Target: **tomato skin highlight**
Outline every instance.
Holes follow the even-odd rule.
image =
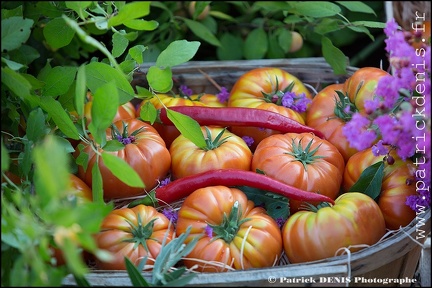
[[[198,264],[197,270],[203,272],[221,272],[236,269],[244,269],[264,267],[271,267],[280,258],[282,251],[282,239],[280,229],[275,220],[268,215],[263,207],[254,207],[254,203],[239,189],[217,185],[196,190],[187,197],[180,208],[176,228],[176,234],[179,235],[186,231],[187,227],[192,226],[190,234],[186,240],[186,244],[196,237],[201,237],[196,245],[184,261],[185,265],[189,268]],[[223,221],[224,217],[229,215],[236,201],[238,201],[239,220],[249,219],[239,225],[238,230],[234,231],[232,241],[227,242],[222,238],[216,239],[215,228],[211,237],[206,233],[207,224],[220,225]],[[220,265],[212,265],[209,261],[214,261]]]
[[[160,253],[163,241],[170,242],[175,235],[174,226],[166,216],[157,211],[153,206],[139,205],[132,208],[123,208],[115,209],[105,217],[101,225],[101,229],[99,233],[95,235],[95,240],[98,247],[112,253],[114,257],[111,261],[107,262],[96,258],[96,265],[99,269],[106,270],[126,270],[124,257],[128,257],[136,266],[144,257],[148,257],[146,264],[153,265],[156,258]],[[149,233],[145,235],[140,234],[134,235],[134,229],[132,225],[139,226],[138,218],[144,226],[154,220],[153,226],[145,231]],[[146,243],[147,248],[137,241],[139,240]],[[139,239],[136,241],[131,241],[135,235]]]
[[[352,253],[368,247],[364,245],[372,245],[378,242],[386,233],[385,221],[380,209],[375,201],[367,195],[357,192],[351,192],[340,195],[335,201],[334,206],[320,208],[317,212],[311,211],[299,211],[289,217],[282,228],[284,250],[291,264],[292,263],[300,263],[318,260],[333,257],[339,249],[344,247],[349,248]],[[338,255],[341,255],[343,251],[339,251]]]
[[[386,227],[391,230],[395,230],[406,226],[415,218],[416,214],[406,203],[407,197],[411,195],[416,195],[415,175],[416,167],[409,158],[404,161],[397,155],[396,150],[392,150],[390,154],[395,161],[392,165],[385,164],[384,173],[380,194],[377,199],[386,222]],[[348,161],[344,172],[344,176],[342,186],[344,191],[348,191],[360,177],[362,171],[371,165],[383,160],[384,156],[375,156],[370,147],[353,155]]]

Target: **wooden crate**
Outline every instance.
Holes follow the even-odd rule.
[[[187,287],[225,287],[229,286],[304,287],[364,286],[368,287],[387,286],[385,287],[408,286],[419,283],[384,283],[385,280],[394,282],[396,279],[415,282],[414,275],[417,269],[423,244],[430,232],[430,209],[416,218],[407,226],[374,245],[349,255],[343,255],[312,262],[295,264],[287,264],[265,269],[253,269],[221,273],[200,273],[189,283]],[[193,61],[172,68],[176,87],[182,84],[186,85],[196,93],[219,93],[212,81],[229,90],[242,74],[254,68],[261,67],[279,67],[296,76],[309,87],[318,91],[329,84],[343,82],[358,69],[349,65],[346,75],[334,75],[333,71],[323,58],[297,58],[293,59],[217,61]],[[126,271],[108,271],[92,270],[86,277],[92,286],[132,286],[130,279]],[[148,88],[144,76],[150,64],[141,66],[136,73],[132,84]],[[63,286],[77,286],[73,276],[67,276],[63,282]],[[143,272],[145,278],[150,279],[151,275]],[[415,239],[423,234],[425,238]]]

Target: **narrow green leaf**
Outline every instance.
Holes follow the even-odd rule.
[[[322,37],[321,41],[322,45],[322,51],[323,55],[327,62],[328,63],[330,64],[334,71],[335,75],[346,75],[347,62],[347,58],[346,57],[340,49],[334,46],[330,39],[326,37]]]
[[[190,30],[198,37],[203,40],[214,46],[220,46],[220,43],[217,37],[203,24],[197,21],[185,18],[182,18],[185,23]]]
[[[75,274],[73,274],[75,281],[76,282],[78,287],[91,287],[91,285],[85,277],[86,276],[79,276]]]
[[[10,163],[10,159],[8,151],[3,141],[1,141],[1,172],[7,171],[9,168]]]
[[[126,21],[131,19],[135,19],[143,17],[149,14],[150,10],[150,1],[138,1],[134,2],[130,2],[123,6],[119,9],[118,14],[110,18],[108,22],[110,28],[111,27],[117,26],[123,24],[125,20]]]
[[[135,30],[142,31],[151,31],[156,29],[157,27],[158,29],[159,24],[157,21],[151,20],[149,21],[141,19],[131,19],[129,20],[125,20],[123,24],[127,27]]]
[[[299,1],[297,2],[291,3],[296,13],[305,16],[313,17],[317,18],[321,18],[334,16],[342,12],[339,6],[333,3],[325,1]]]
[[[141,107],[140,114],[140,118],[145,121],[150,122],[151,126],[154,123],[157,117],[157,110],[153,104],[151,102],[147,101]]]
[[[2,53],[10,51],[18,48],[24,43],[26,43],[31,34],[31,29],[33,25],[34,21],[30,19],[24,19],[21,17],[15,16],[1,21],[1,49]]]
[[[124,257],[124,258],[126,269],[132,284],[135,287],[148,287],[150,286],[141,273],[137,268],[130,260],[128,257]]]
[[[180,40],[176,40],[178,41],[171,42],[166,49],[163,50],[157,58],[156,62],[156,66],[160,68],[172,67],[178,65],[185,63],[194,57],[200,45],[200,42],[194,41]]]
[[[267,52],[268,48],[268,43],[267,34],[263,28],[256,28],[250,32],[245,40],[245,43],[243,47],[244,53],[244,57],[249,60],[256,59],[262,59]]]
[[[225,13],[220,11],[214,10],[210,10],[209,15],[213,16],[214,18],[218,18],[224,20],[235,22],[236,22],[236,19],[228,14]]]
[[[83,116],[84,114],[85,99],[87,94],[86,82],[85,67],[86,66],[82,65],[78,68],[77,76],[75,94],[74,100],[74,104],[76,111],[78,115]]]
[[[178,112],[167,109],[167,117],[171,120],[182,135],[194,143],[198,148],[205,149],[206,145],[205,139],[200,126],[197,121],[186,115],[182,114]]]
[[[69,26],[68,26],[63,18],[59,17],[60,18],[55,18],[48,22],[45,26],[43,30],[43,34],[46,40],[48,45],[54,49],[58,49],[67,46],[72,40],[76,32]]]
[[[173,88],[172,71],[170,67],[167,67],[163,69],[162,69],[156,66],[151,66],[148,70],[146,77],[150,87],[155,91],[161,93],[165,93],[171,90],[172,86]]]
[[[121,73],[107,64],[98,62],[92,62],[86,66],[86,82],[90,90],[95,93],[98,88],[114,80],[114,81],[118,95],[120,105],[126,103],[134,98],[134,91],[130,83],[126,79],[124,74]]]
[[[47,129],[45,122],[45,117],[43,112],[42,109],[38,108],[37,109],[30,112],[27,122],[26,134],[28,139],[36,143],[39,139],[41,139],[46,135],[45,132],[46,127]]]
[[[97,162],[93,165],[92,170],[92,191],[93,201],[99,203],[104,203],[103,194],[103,181],[101,173],[99,168],[98,161],[100,161],[100,157]]]
[[[114,33],[112,39],[113,46],[112,51],[112,55],[117,58],[118,57],[122,55],[125,51],[129,44],[129,42],[122,34],[118,33]]]
[[[372,28],[384,29],[386,24],[382,22],[368,21],[354,21],[350,23],[356,26],[362,26]]]
[[[374,164],[373,164],[364,170],[357,181],[349,190],[349,192],[360,192],[365,194],[369,196],[373,199],[376,199],[379,195],[381,191],[382,182],[384,175],[384,165],[385,167],[384,161],[380,161]]]
[[[361,1],[337,1],[335,2],[343,6],[349,10],[353,12],[358,12],[371,14],[376,15],[375,11],[369,6],[368,5]]]
[[[66,112],[58,101],[51,97],[42,97],[40,100],[40,104],[43,110],[45,110],[50,116],[61,131],[69,138],[77,140],[79,139],[79,134],[78,130],[71,119],[68,113]]]
[[[126,184],[132,187],[145,188],[145,184],[136,171],[124,160],[106,152],[102,152],[102,158],[107,168],[119,179]]]

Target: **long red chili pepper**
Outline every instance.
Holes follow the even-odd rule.
[[[302,124],[295,120],[275,112],[263,109],[240,107],[217,107],[195,106],[173,106],[168,109],[181,113],[190,117],[197,121],[202,126],[209,125],[232,126],[241,126],[266,128],[286,133],[290,132],[295,133],[311,132],[320,138],[324,138],[324,136],[321,132],[310,127]],[[168,117],[166,109],[162,108],[160,111],[160,119],[163,124],[168,125],[174,125]]]
[[[272,192],[294,200],[329,202],[334,205],[334,200],[324,195],[299,189],[274,179],[268,176],[250,171],[235,169],[216,169],[188,176],[175,180],[164,186],[156,188],[155,193],[155,197],[159,204],[172,203],[190,195],[193,191],[210,186],[222,185],[225,186],[247,186]]]

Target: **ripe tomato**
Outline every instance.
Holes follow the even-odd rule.
[[[349,248],[352,253],[366,247],[359,246],[350,248],[349,246],[362,245],[372,245],[379,241],[386,232],[386,229],[382,213],[375,201],[367,195],[360,193],[347,193],[341,195],[335,200],[335,204],[331,206],[319,208],[318,211],[299,211],[289,217],[282,228],[283,246],[290,263],[298,263],[318,260],[333,257],[339,249],[344,247]]]
[[[144,104],[148,101],[154,105],[156,109],[160,109],[164,107],[181,106],[205,106],[205,104],[197,100],[192,100],[186,97],[182,97],[179,95],[175,95],[173,96],[165,94],[157,94],[157,95],[147,100],[142,101],[138,107],[136,111],[136,118],[140,117],[141,109]],[[165,142],[167,147],[169,148],[172,142],[176,138],[180,135],[179,130],[174,126],[163,125],[156,122],[151,125],[155,128]]]
[[[136,110],[134,106],[131,102],[127,102],[121,105],[120,105],[114,118],[113,121],[114,122],[121,120],[125,120],[132,119],[136,118]],[[85,116],[87,120],[87,124],[88,126],[91,122],[91,113],[92,101],[90,101],[85,104],[84,109]]]
[[[174,178],[180,178],[206,171],[217,169],[234,168],[244,170],[250,170],[250,166],[253,154],[243,139],[221,127],[201,127],[208,146],[204,149],[198,147],[192,142],[182,135],[178,136],[172,143],[169,149],[172,161],[171,166],[171,171]],[[223,133],[217,142],[215,140],[221,132]]]
[[[235,269],[244,269],[266,267],[270,267],[279,261],[282,251],[282,241],[280,229],[275,220],[269,216],[263,207],[254,207],[254,203],[239,189],[222,186],[212,186],[196,190],[185,199],[179,211],[175,234],[179,235],[185,232],[189,226],[193,227],[185,242],[189,242],[196,237],[201,237],[184,261],[185,265],[189,268],[198,264],[197,270],[203,272],[221,272],[226,271],[231,267]]]
[[[323,133],[326,140],[333,144],[337,148],[347,162],[348,158],[357,152],[358,150],[350,146],[350,144],[343,133],[342,129],[347,121],[349,120],[348,115],[344,113],[343,109],[341,109],[336,105],[341,101],[337,91],[339,91],[344,94],[343,88],[344,84],[331,84],[317,93],[313,99],[306,113],[306,125],[311,127]]]
[[[392,165],[385,164],[384,173],[380,194],[378,198],[378,204],[384,216],[387,228],[393,230],[398,229],[407,225],[415,218],[416,214],[410,207],[405,204],[407,196],[416,195],[415,174],[415,166],[409,158],[405,161],[401,160],[394,149],[389,153],[395,161]],[[368,167],[382,160],[384,156],[375,156],[370,148],[365,150],[358,152],[352,156],[348,161],[345,168],[342,186],[344,191],[348,191],[360,177],[361,173]]]
[[[73,188],[74,188],[79,191],[78,195],[83,198],[90,201],[93,201],[92,191],[90,187],[80,178],[74,174],[70,174],[70,178]]]
[[[379,68],[373,67],[362,67],[353,73],[344,83],[343,91],[347,94],[351,103],[355,105],[355,109],[361,113],[366,114],[364,106],[366,100],[372,100],[376,96],[375,92],[377,87],[378,82],[381,78],[385,76],[389,76],[390,74],[383,70]]]
[[[155,129],[150,125],[137,119],[131,119],[127,120],[121,120],[113,123],[121,133],[123,129],[123,121],[127,126],[128,132],[128,136],[139,129],[144,129],[136,134],[134,139],[129,138],[132,142],[124,145],[123,149],[116,151],[105,152],[112,154],[128,163],[140,176],[146,187],[145,189],[149,191],[157,185],[159,179],[164,178],[167,174],[169,170],[171,162],[171,157],[167,148],[163,140]],[[99,160],[99,167],[103,181],[104,198],[108,200],[116,198],[123,198],[138,195],[144,193],[143,189],[129,186],[117,178],[112,173],[104,164],[101,158]],[[86,171],[80,164],[78,167],[78,176],[92,188],[92,169],[96,162],[97,155],[91,146],[84,142],[80,142],[85,146],[81,153],[88,153],[88,165]],[[109,127],[106,131],[107,140],[114,140],[111,131]],[[78,148],[73,156],[78,157],[79,153]]]
[[[231,89],[227,106],[236,107],[246,107],[264,109],[279,113],[305,125],[305,113],[294,110],[283,106],[281,101],[282,97],[286,91],[284,90],[289,90],[298,96],[303,93],[307,99],[312,99],[311,94],[304,84],[296,77],[282,69],[271,67],[263,67],[249,70],[239,78]],[[271,130],[266,130],[263,134],[263,129],[253,127],[245,129],[242,127],[232,127],[231,131],[240,136],[249,136],[254,139],[254,143],[251,147],[252,151],[255,149],[259,142],[267,136],[281,133]]]
[[[163,241],[167,244],[172,240],[175,234],[174,227],[168,218],[153,207],[141,204],[131,208],[123,208],[115,209],[105,217],[101,225],[100,232],[95,235],[95,240],[98,247],[112,253],[114,257],[113,261],[106,262],[96,258],[96,264],[99,269],[108,270],[126,270],[124,257],[128,257],[137,266],[144,257],[148,257],[146,264],[153,265],[156,258],[160,253]]]
[[[190,98],[194,101],[199,101],[206,105],[206,106],[215,107],[226,107],[228,103],[224,103],[220,102],[217,96],[218,95],[212,94],[204,93],[202,94],[195,94],[190,96]]]
[[[255,171],[259,170],[263,171],[266,175],[293,186],[301,189],[322,194],[335,199],[339,193],[345,165],[343,157],[335,146],[326,140],[320,138],[309,133],[287,133],[285,134],[272,135],[261,141],[255,151],[252,159],[251,170]],[[291,200],[290,205],[292,212],[296,211],[302,202]]]

